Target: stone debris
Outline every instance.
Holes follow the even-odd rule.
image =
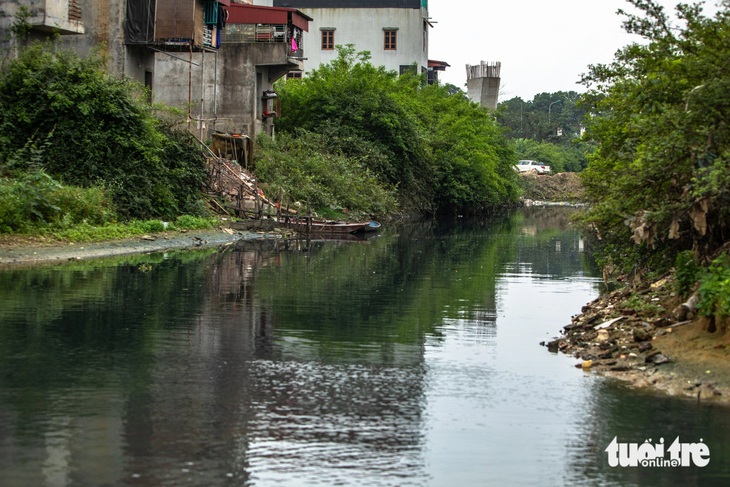
[[[670,362],[670,358],[653,349],[652,342],[655,333],[668,325],[663,316],[650,321],[633,310],[623,308],[622,303],[630,296],[630,290],[622,289],[602,296],[583,307],[581,314],[573,317],[571,323],[564,327],[562,336],[545,344],[549,351],[567,353],[580,360],[582,365],[589,361],[591,370],[607,369],[614,371],[631,369],[648,364],[655,366]],[[651,291],[663,289],[664,285],[649,289]]]
[[[565,326],[560,337],[541,343],[551,352],[569,355],[577,359],[576,368],[629,381],[635,385],[656,387],[670,393],[706,398],[722,396],[725,388],[714,382],[705,380],[680,382],[674,368],[665,368],[676,363],[674,359],[655,347],[655,337],[672,333],[675,328],[690,323],[693,317],[691,305],[681,314],[674,312],[680,299],[675,296],[672,278],[664,278],[643,289],[624,288],[605,293],[582,308],[581,313],[572,317],[571,323]]]

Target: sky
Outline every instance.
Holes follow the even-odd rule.
[[[611,63],[618,49],[641,39],[625,32],[622,27],[622,17],[616,14],[619,7],[631,13],[636,10],[624,0],[428,0],[429,15],[435,23],[429,34],[429,59],[447,62],[451,66],[438,74],[441,83],[449,83],[466,90],[466,64],[478,65],[482,62],[501,62],[500,102],[517,97],[529,102],[536,94],[562,91],[585,91],[584,85],[577,84],[590,65]],[[673,17],[675,6],[680,0],[658,0]],[[714,12],[715,0],[706,0],[706,13]]]

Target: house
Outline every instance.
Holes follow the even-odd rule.
[[[315,69],[321,64],[326,64],[337,58],[336,46],[351,44],[355,46],[356,51],[370,51],[372,64],[400,74],[415,68],[420,73],[428,73],[430,82],[438,79],[438,72],[449,65],[438,61],[433,64],[428,60],[429,30],[434,25],[429,16],[427,0],[274,0],[273,6],[297,8],[313,19],[304,40],[308,47],[305,63],[305,72]]]
[[[32,29],[28,40],[43,39],[57,32],[56,44],[84,55],[94,48],[104,48],[108,61],[107,69],[111,75],[134,79],[151,89],[151,101],[179,108],[187,112],[188,128],[204,139],[215,131],[248,135],[253,138],[258,132],[271,130],[277,107],[273,83],[290,71],[302,69],[303,35],[309,28],[310,17],[293,8],[234,3],[230,0],[3,0],[0,5],[0,49],[13,49],[6,35],[21,6],[30,7]]]

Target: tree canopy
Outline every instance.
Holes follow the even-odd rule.
[[[356,53],[353,46],[338,46],[339,54],[337,59],[312,71],[309,76],[300,80],[288,80],[276,87],[282,103],[282,117],[276,121],[278,131],[291,134],[306,133],[328,134],[327,151],[355,159],[363,169],[371,172],[378,180],[394,190],[403,209],[425,212],[480,210],[514,202],[518,192],[513,165],[517,159],[489,113],[463,96],[450,94],[447,88],[436,85],[425,86],[421,77],[410,74],[399,75],[371,65],[367,52]]]
[[[512,98],[499,104],[496,113],[496,119],[505,129],[505,136],[510,140],[519,159],[539,160],[551,166],[552,172],[579,172],[587,166],[587,154],[593,150],[592,144],[581,141],[584,123],[585,112],[580,103],[580,95],[574,91],[552,93],[542,93],[537,95],[530,101],[526,101],[519,97]]]
[[[541,142],[551,142],[557,144],[570,145],[574,139],[580,137],[585,111],[579,106],[580,96],[576,91],[561,91],[553,93],[542,93],[537,95],[530,101],[525,101],[519,96],[500,103],[496,114],[498,122],[507,129],[507,137],[515,139],[529,139]]]
[[[676,18],[672,18],[654,0],[626,0],[640,12],[632,15],[623,11],[625,30],[643,39],[621,49],[611,64],[592,66],[582,81],[589,89],[586,96],[588,134],[598,145],[583,178],[591,205],[587,220],[611,251],[609,258],[625,267],[670,265],[676,252],[691,249],[701,260],[710,256],[728,240],[730,209],[730,127],[728,123],[730,104],[730,2],[724,1],[714,17],[704,16],[700,5],[679,4],[676,8]]]

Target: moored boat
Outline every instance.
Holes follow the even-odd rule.
[[[335,234],[346,234],[370,231],[376,231],[381,225],[376,222],[355,222],[333,221],[326,221],[313,219],[309,222],[305,219],[291,219],[287,222],[279,222],[278,226],[285,228],[291,229],[300,233]],[[375,223],[376,226],[371,225]]]

